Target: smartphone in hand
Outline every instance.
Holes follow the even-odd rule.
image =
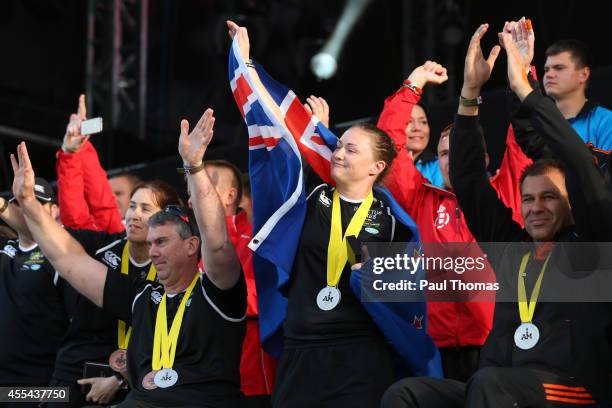
[[[81,122],[80,132],[82,136],[98,133],[102,132],[103,128],[103,122],[102,117],[97,117]]]

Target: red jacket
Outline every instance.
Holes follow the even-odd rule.
[[[93,145],[88,140],[77,153],[67,153],[60,150],[57,154],[56,170],[58,178],[58,197],[62,224],[67,227],[75,229],[87,229],[114,233],[123,232],[125,228],[122,222],[120,214],[116,206],[116,201],[109,184],[106,173],[101,167],[97,153]]]
[[[271,395],[277,366],[277,361],[261,349],[259,330],[257,296],[252,261],[252,251],[247,247],[252,237],[252,227],[247,220],[246,212],[243,211],[234,216],[226,217],[227,225],[231,240],[244,272],[247,288],[247,309],[246,332],[243,345],[240,369],[241,383],[241,390],[246,396],[265,395]]]
[[[420,98],[407,88],[403,87],[385,101],[384,108],[378,122],[378,127],[386,131],[393,139],[398,151],[398,155],[385,182],[390,191],[400,204],[415,221],[419,229],[425,250],[428,243],[476,243],[467,226],[454,194],[431,185],[427,181],[416,168],[404,146],[406,138],[405,130],[410,119],[412,109]],[[492,325],[494,302],[428,302],[428,332],[439,347],[453,347],[484,344]],[[516,143],[510,127],[506,139],[507,148],[498,174],[491,179],[491,183],[504,203],[513,210],[513,218],[521,224],[519,180],[522,170],[531,162],[522,152]],[[482,256],[482,252],[475,245],[471,245],[468,253],[462,252],[460,256]],[[494,281],[492,268],[487,264],[485,276],[478,278]]]

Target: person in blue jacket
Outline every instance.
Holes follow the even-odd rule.
[[[553,99],[557,107],[579,135],[585,143],[592,143],[595,148],[606,150],[612,150],[612,111],[603,107],[588,99],[585,94],[591,73],[589,52],[585,44],[578,40],[568,39],[558,41],[549,46],[545,52],[546,58],[544,69],[543,85],[547,95]]]

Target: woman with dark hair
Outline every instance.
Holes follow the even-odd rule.
[[[148,221],[151,216],[169,205],[183,205],[183,201],[169,184],[160,180],[142,182],[135,187],[131,194],[123,225],[109,184],[94,147],[80,132],[80,122],[85,119],[85,103],[83,95],[79,101],[79,112],[71,115],[61,150],[57,156],[58,190],[61,220],[64,225],[90,255],[119,273],[132,274],[151,280],[156,280],[156,271],[150,259],[147,242]],[[127,382],[121,372],[125,370],[127,345],[131,336],[131,328],[124,322],[118,320],[95,305],[66,284],[67,311],[72,317],[67,333],[57,354],[51,386],[70,386],[71,406],[81,406],[85,401],[104,404],[123,399],[116,393],[123,387],[127,387]],[[83,378],[85,362],[110,363],[116,376]],[[83,394],[82,387],[87,390]]]
[[[444,189],[444,182],[436,154],[429,149],[428,146],[430,139],[430,129],[427,112],[425,106],[421,104],[415,104],[412,110],[409,123],[405,130],[406,136],[406,140],[405,147],[419,172],[434,185]]]
[[[351,286],[353,270],[359,268],[359,250],[363,242],[410,242],[418,233],[412,228],[392,210],[388,197],[373,188],[387,173],[396,154],[392,139],[382,130],[371,124],[360,124],[351,127],[339,138],[328,163],[329,171],[323,171],[312,161],[304,172],[306,203],[305,215],[293,264],[287,285],[279,289],[288,300],[283,329],[284,343],[273,396],[273,407],[319,407],[334,406],[367,407],[378,406],[382,394],[394,379],[394,363],[389,346],[378,323]],[[260,103],[273,114],[279,123],[285,124],[283,112],[263,84],[249,57],[249,41],[246,29],[228,21],[229,35],[237,41],[241,56],[248,68],[249,84],[255,87]],[[254,206],[258,206],[258,185],[251,179]],[[357,245],[349,250],[349,243],[354,238]],[[270,295],[270,291],[261,291],[259,297]],[[315,111],[316,98],[309,98]]]

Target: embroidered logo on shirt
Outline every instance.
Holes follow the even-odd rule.
[[[437,211],[437,216],[434,223],[437,229],[440,229],[444,227],[448,224],[450,220],[450,216],[446,208],[443,204],[440,204],[440,205]]]
[[[43,254],[38,250],[36,250],[31,253],[28,259],[29,260],[26,260],[22,266],[22,269],[27,270],[38,270],[41,268],[41,264],[45,261]]]
[[[152,291],[151,294],[151,299],[155,304],[159,304],[160,303],[162,299],[162,295],[160,292],[156,291]]]
[[[331,199],[328,197],[326,195],[324,190],[322,190],[319,196],[319,200],[321,203],[327,207],[331,207],[332,203]]]
[[[114,268],[118,267],[121,261],[120,257],[111,251],[106,251],[103,258],[106,263],[110,266]]]
[[[15,247],[14,247],[9,244],[7,244],[0,252],[4,253],[10,257],[13,258],[15,257],[17,251]]]

